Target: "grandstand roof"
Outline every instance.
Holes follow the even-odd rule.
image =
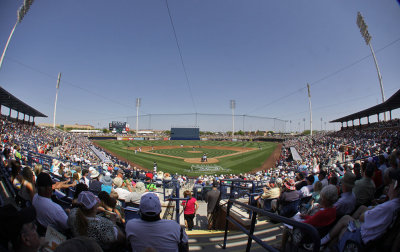
[[[369,108],[349,115],[335,120],[329,122],[345,122],[350,121],[361,118],[370,116],[400,108],[400,89],[388,99],[384,102],[375,106]]]
[[[47,116],[33,108],[17,98],[13,95],[0,86],[0,104],[19,112],[33,117],[47,117]]]

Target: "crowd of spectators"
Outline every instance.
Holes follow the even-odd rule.
[[[16,194],[15,200],[17,207],[7,205],[1,208],[0,219],[9,221],[15,230],[8,232],[8,226],[3,226],[1,232],[1,247],[15,251],[36,250],[47,243],[41,238],[46,234],[46,228],[51,227],[68,238],[68,244],[72,247],[88,237],[95,241],[94,250],[113,251],[129,250],[140,251],[150,247],[158,251],[174,251],[188,241],[186,232],[175,221],[161,220],[161,205],[156,186],[163,180],[177,179],[182,185],[191,180],[185,175],[165,173],[161,171],[144,171],[120,161],[109,153],[102,152],[111,162],[104,163],[90,148],[94,148],[87,138],[52,129],[12,122],[2,119],[0,123],[1,151],[1,171],[6,175]],[[207,209],[208,217],[215,218],[213,212],[220,194],[216,192],[220,181],[227,179],[263,182],[258,194],[252,202],[261,208],[315,226],[319,232],[324,246],[346,245],[344,239],[353,239],[360,246],[368,246],[371,242],[380,238],[397,219],[397,211],[400,207],[399,138],[399,129],[386,127],[376,130],[358,129],[318,134],[312,137],[296,137],[288,139],[284,142],[279,160],[273,168],[253,173],[204,175],[194,179],[194,196],[191,191],[185,191],[184,214],[188,230],[193,229],[193,218],[198,208],[196,197],[196,187],[212,185],[214,190],[206,200],[212,202],[214,209]],[[40,164],[29,163],[28,157],[23,155],[29,151],[53,155],[54,159],[48,169]],[[126,222],[125,206],[136,207],[141,211],[139,217]],[[301,161],[293,159],[290,147],[294,147],[300,155]],[[286,227],[282,241],[294,231]],[[210,223],[210,228],[215,228],[215,223]],[[393,242],[392,246],[398,248],[398,244]],[[65,249],[69,246],[64,245],[59,247]]]

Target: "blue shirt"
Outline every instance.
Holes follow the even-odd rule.
[[[101,191],[104,191],[110,194],[112,189],[112,186],[102,184],[101,187]]]

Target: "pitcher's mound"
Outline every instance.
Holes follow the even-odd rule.
[[[201,162],[201,158],[185,158],[184,161],[188,163],[201,164],[208,164],[217,163],[220,161],[216,158],[208,158],[208,161],[206,162]]]

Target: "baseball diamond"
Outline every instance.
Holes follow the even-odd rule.
[[[244,173],[260,169],[267,160],[271,163],[271,168],[274,161],[268,159],[276,148],[279,148],[277,143],[267,142],[236,142],[214,141],[126,141],[102,140],[100,141],[95,141],[96,144],[124,160],[128,161],[133,166],[151,170],[154,162],[157,162],[159,168],[166,172],[175,173],[182,173],[190,175],[194,175],[201,171],[205,174],[210,173]],[[205,165],[212,164],[219,169],[206,169],[193,169],[192,164],[200,164]],[[201,161],[205,155],[207,160]]]

